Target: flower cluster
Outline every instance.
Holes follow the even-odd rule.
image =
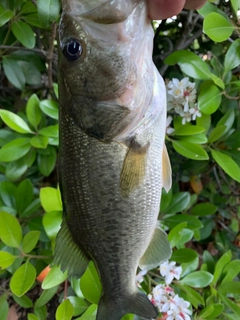
[[[187,77],[180,81],[174,77],[167,85],[168,101],[168,110],[174,109],[176,113],[182,117],[182,125],[192,120],[196,120],[197,117],[201,117],[201,113],[198,108],[196,100],[196,96],[195,83],[190,82]]]
[[[179,297],[169,285],[173,280],[174,278],[179,280],[182,272],[182,267],[176,266],[176,262],[170,262],[166,261],[160,265],[160,273],[165,279],[165,284],[159,284],[153,288],[152,293],[148,295],[149,298],[152,302],[158,309],[161,312],[162,316],[161,320],[191,320],[190,316],[192,313],[190,309],[189,310],[190,303]],[[146,273],[146,271],[140,271],[136,278],[137,285],[141,288],[140,284],[144,279],[143,277]]]

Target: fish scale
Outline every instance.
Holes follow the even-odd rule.
[[[64,213],[62,226],[56,240],[55,261],[64,270],[68,269],[70,275],[80,276],[85,272],[90,259],[95,263],[102,285],[102,291],[97,314],[97,320],[120,320],[126,313],[134,313],[147,319],[156,318],[158,313],[145,294],[139,291],[135,283],[135,277],[138,266],[147,270],[156,267],[163,261],[170,257],[171,251],[166,235],[157,221],[159,210],[162,186],[169,190],[171,172],[164,142],[166,115],[166,96],[164,83],[152,62],[149,49],[152,45],[153,32],[146,14],[145,2],[140,0],[101,1],[104,10],[99,6],[97,11],[81,12],[79,4],[85,1],[63,1],[63,14],[60,25],[59,38],[59,91],[60,101],[59,182],[63,200]],[[84,40],[82,55],[76,55],[76,61],[68,52],[68,44],[73,41],[77,47]],[[129,51],[135,52],[135,47],[130,40],[134,36],[133,27],[146,31],[143,36],[135,39],[136,47],[144,48],[143,52],[138,52],[136,56]],[[96,24],[109,35],[110,20],[114,37],[108,41],[96,31]],[[77,9],[78,15],[72,14],[73,3],[78,4]],[[90,0],[88,6],[96,8],[97,0]],[[99,71],[95,75],[96,79],[88,72],[95,69]],[[130,36],[126,47],[127,37],[122,36],[123,31]],[[109,13],[105,21],[103,17],[109,7]],[[135,69],[136,80],[130,73]],[[98,21],[98,13],[101,13],[101,22]],[[94,88],[95,83],[100,83],[100,87]],[[107,89],[105,80],[109,78]],[[112,52],[117,56],[113,59]],[[116,38],[116,32],[121,33]],[[69,22],[71,15],[73,22]],[[89,81],[94,83],[88,86]],[[123,22],[122,17],[127,17]]]

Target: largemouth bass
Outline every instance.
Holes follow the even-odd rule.
[[[135,277],[138,266],[147,270],[158,266],[163,261],[170,257],[171,251],[166,235],[157,221],[162,187],[168,190],[171,184],[171,168],[164,143],[166,114],[166,96],[164,83],[152,61],[153,30],[147,16],[146,3],[142,0],[62,0],[63,10],[59,28],[59,66],[60,126],[59,181],[63,199],[64,214],[62,226],[56,241],[55,262],[61,265],[62,270],[68,269],[70,275],[80,277],[86,270],[89,260],[93,260],[99,274],[102,285],[102,291],[97,314],[97,320],[120,320],[126,313],[132,313],[148,319],[156,318],[158,314],[156,309],[144,294],[137,289]]]

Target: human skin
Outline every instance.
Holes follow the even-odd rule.
[[[175,15],[176,15],[181,12],[183,8],[190,9],[198,9],[202,7],[206,2],[208,0],[147,0],[148,4],[148,10],[150,19],[155,20],[159,20],[166,19]]]

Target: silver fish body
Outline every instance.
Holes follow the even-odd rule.
[[[139,265],[143,269],[148,269],[158,266],[160,262],[169,258],[171,251],[165,234],[161,229],[157,221],[162,187],[169,188],[170,180],[170,169],[164,146],[166,107],[165,86],[151,59],[153,31],[147,17],[145,0],[95,0],[63,1],[63,12],[59,29],[59,62],[60,128],[59,179],[63,199],[64,211],[63,223],[57,239],[55,261],[60,264],[63,270],[68,269],[70,274],[80,276],[84,273],[89,261],[93,260],[98,271],[102,285],[102,292],[96,320],[120,320],[125,313],[134,313],[147,319],[157,318],[157,311],[144,294],[138,291],[135,282],[136,271]]]

